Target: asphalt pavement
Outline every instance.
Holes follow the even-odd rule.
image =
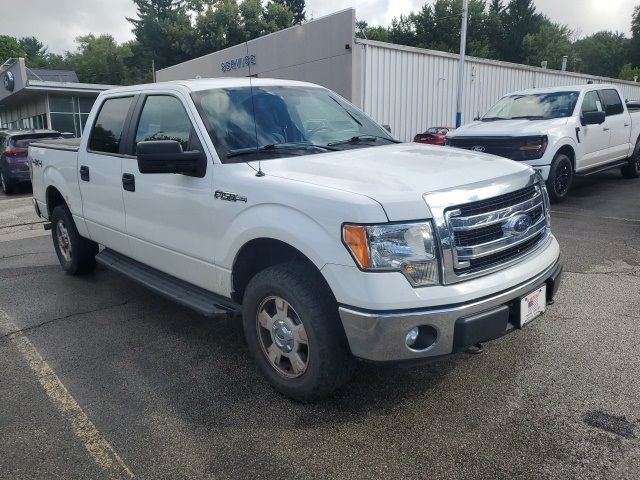
[[[101,268],[86,277],[67,277],[58,266],[49,236],[32,212],[28,190],[10,197],[0,195],[0,479],[200,478],[223,479],[406,479],[439,478],[512,479],[640,479],[640,358],[637,353],[640,336],[640,180],[623,180],[616,170],[578,181],[566,203],[553,206],[552,227],[562,246],[565,275],[555,306],[525,329],[488,344],[483,355],[460,355],[423,366],[406,368],[360,365],[354,381],[332,398],[313,404],[301,405],[279,396],[263,381],[249,357],[238,321],[209,320],[159,297],[123,277]]]

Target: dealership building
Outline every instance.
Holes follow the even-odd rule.
[[[156,74],[157,81],[213,77],[255,76],[306,81],[322,85],[335,91],[362,109],[381,124],[390,126],[395,137],[407,141],[428,127],[455,125],[459,55],[356,38],[356,13],[353,8],[342,11],[179,64],[160,70]],[[619,80],[471,57],[467,57],[464,73],[463,123],[468,123],[479,113],[485,113],[503,94],[528,88],[584,84],[590,81],[594,83],[612,83],[618,86],[628,99],[640,99],[640,84]]]
[[[37,129],[48,128],[80,136],[94,101],[100,92],[113,87],[109,85],[79,83],[76,72],[61,70],[28,69],[23,58],[8,59],[0,68],[0,126],[4,128],[21,129]]]

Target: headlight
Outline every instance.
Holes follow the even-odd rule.
[[[541,158],[545,153],[548,143],[548,138],[545,134],[544,136],[524,137],[519,140],[521,144],[517,147],[516,160],[532,160]]]
[[[414,287],[439,284],[439,274],[436,248],[432,225],[429,221],[420,223],[372,225],[368,226],[347,224],[343,226],[343,241],[361,269],[368,271],[398,271],[403,273]]]

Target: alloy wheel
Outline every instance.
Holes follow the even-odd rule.
[[[257,310],[256,321],[259,342],[263,353],[277,373],[288,379],[299,377],[304,374],[308,366],[309,358],[309,344],[305,328],[298,314],[287,301],[278,296],[269,296],[262,301]]]
[[[69,233],[63,221],[58,221],[56,228],[56,234],[59,251],[66,262],[71,262],[72,258],[72,248]]]

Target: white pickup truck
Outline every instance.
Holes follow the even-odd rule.
[[[280,80],[236,79],[195,80],[118,88],[100,94],[89,117],[82,139],[31,144],[29,152],[36,212],[49,220],[55,249],[63,269],[70,274],[88,273],[98,263],[133,278],[157,292],[209,316],[242,316],[246,341],[263,375],[277,390],[294,399],[307,400],[329,394],[352,376],[355,358],[376,362],[418,361],[451,354],[523,327],[551,304],[560,280],[559,245],[550,230],[548,197],[541,176],[525,165],[473,152],[414,144],[400,144],[365,114],[329,90],[312,84]]]
[[[625,178],[638,178],[640,174],[640,112],[629,112],[618,88],[612,85],[588,84],[584,85],[534,89],[508,94],[501,99],[479,120],[464,126],[449,134],[446,141],[446,145],[493,154],[529,164],[541,173],[546,182],[551,201],[558,202],[564,200],[568,193],[575,175],[586,175],[619,166]]]

